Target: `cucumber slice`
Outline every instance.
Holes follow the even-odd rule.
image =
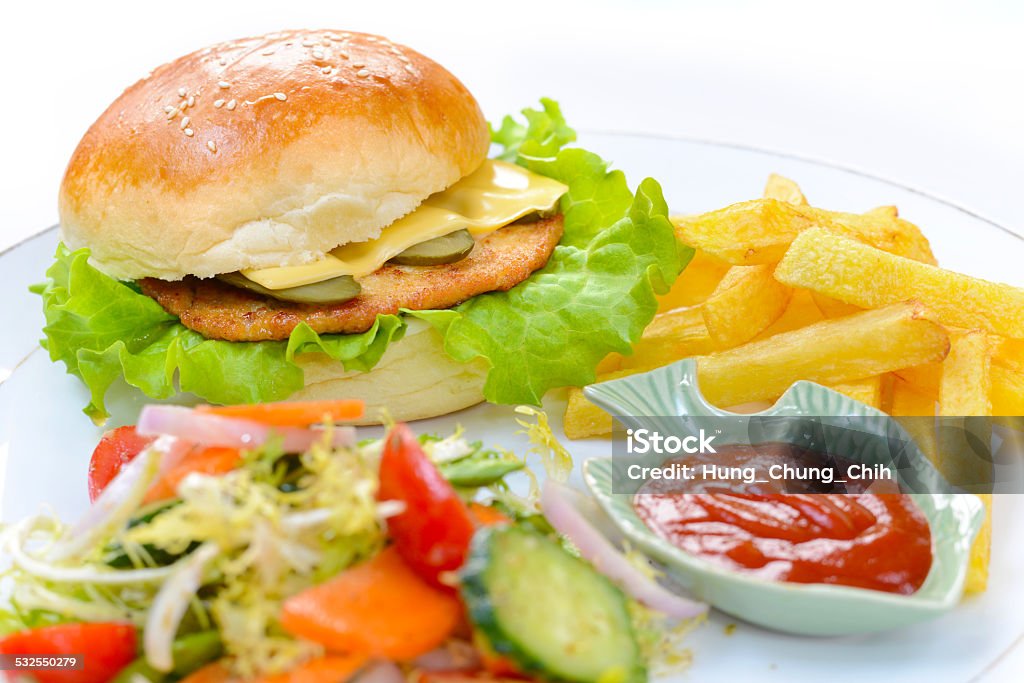
[[[472,622],[495,653],[508,657],[525,673],[536,675],[548,680],[578,683],[639,683],[646,680],[646,670],[634,633],[625,598],[620,590],[585,561],[571,555],[549,537],[515,526],[482,528],[474,537],[466,564],[460,574],[460,591]]]

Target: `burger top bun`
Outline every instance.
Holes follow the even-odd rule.
[[[299,30],[233,41],[205,48],[160,67],[124,92],[92,125],[73,154],[60,189],[59,206],[63,241],[71,248],[90,247],[93,265],[120,279],[202,277],[249,268],[296,265],[317,260],[336,245],[376,238],[384,227],[416,208],[428,195],[443,190],[481,165],[489,146],[488,126],[474,97],[451,73],[423,55],[379,36],[328,30]]]

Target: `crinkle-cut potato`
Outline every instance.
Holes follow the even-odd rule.
[[[883,375],[875,375],[866,378],[830,385],[830,388],[848,397],[877,409],[882,410]]]
[[[686,307],[694,306],[702,303],[713,293],[728,270],[730,265],[697,249],[688,264],[671,288],[669,292],[659,297],[659,312],[663,312]]]
[[[795,205],[800,206],[807,206],[809,204],[799,185],[794,181],[788,178],[775,173],[771,173],[768,178],[763,193],[763,197],[767,199],[773,199]]]
[[[728,271],[716,290],[701,308],[708,333],[720,348],[729,348],[746,342],[756,336],[782,316],[792,295],[792,289],[778,282],[773,276],[774,267],[770,265],[734,266]]]
[[[678,240],[690,246],[702,250],[734,265],[754,265],[778,262],[796,237],[809,228],[818,227],[856,238],[881,249],[932,265],[935,261],[927,240],[915,225],[897,217],[834,212],[807,206],[797,206],[774,199],[758,199],[744,202],[696,216],[673,216]]]
[[[971,331],[963,334],[954,334],[951,339],[951,346],[949,354],[942,364],[942,370],[939,387],[940,416],[988,416],[992,415],[991,347],[988,337],[983,331]]]
[[[727,406],[769,399],[780,395],[797,380],[805,379],[824,384],[841,383],[944,358],[949,351],[949,337],[942,327],[926,318],[923,306],[916,302],[906,302],[820,323],[697,359],[699,384],[704,396],[715,405]]]
[[[775,278],[793,287],[804,287],[847,303],[866,308],[875,308],[912,298],[922,302],[937,319],[947,325],[984,330],[1009,337],[1024,338],[1024,289],[971,277],[891,254],[858,241],[823,229],[808,229],[795,239],[775,271]]]

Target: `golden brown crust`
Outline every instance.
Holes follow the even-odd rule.
[[[209,279],[188,278],[178,283],[146,278],[140,282],[142,291],[155,299],[170,313],[179,317],[184,325],[209,338],[243,341],[286,339],[300,322],[305,322],[318,333],[360,333],[370,328],[379,314],[396,314],[403,308],[419,310],[448,308],[484,292],[508,290],[545,265],[561,237],[563,224],[561,215],[530,224],[518,224],[505,227],[480,240],[469,256],[458,262],[441,266],[415,267],[388,265],[359,281],[363,288],[361,295],[342,304],[310,305],[277,301]]]
[[[373,238],[384,227],[479,166],[490,144],[486,123],[474,98],[456,78],[429,58],[378,36],[346,32],[301,30],[285,32],[224,43],[200,50],[160,67],[125,91],[89,129],[70,160],[59,195],[63,237],[71,247],[90,246],[95,264],[112,275],[125,279],[149,276],[175,280],[189,273],[203,277],[244,268],[295,264],[312,261],[339,244]]]

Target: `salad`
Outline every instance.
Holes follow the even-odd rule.
[[[461,434],[415,436],[405,424],[394,424],[382,439],[359,440],[353,428],[336,424],[362,415],[358,401],[334,401],[218,407],[146,406],[137,425],[106,432],[92,456],[88,485],[93,504],[79,521],[69,525],[43,513],[4,528],[0,542],[9,561],[1,582],[9,606],[0,615],[0,654],[85,655],[81,669],[25,671],[40,683],[73,682],[357,681],[361,683],[441,683],[508,678],[595,683],[639,683],[653,668],[677,663],[681,656],[670,635],[684,633],[707,608],[660,586],[647,563],[619,551],[588,522],[575,492],[561,482],[572,463],[548,432],[545,415],[531,410],[537,423],[524,422],[548,472],[543,488],[517,455],[470,441]],[[529,495],[518,495],[505,479],[521,470],[531,483]]]

